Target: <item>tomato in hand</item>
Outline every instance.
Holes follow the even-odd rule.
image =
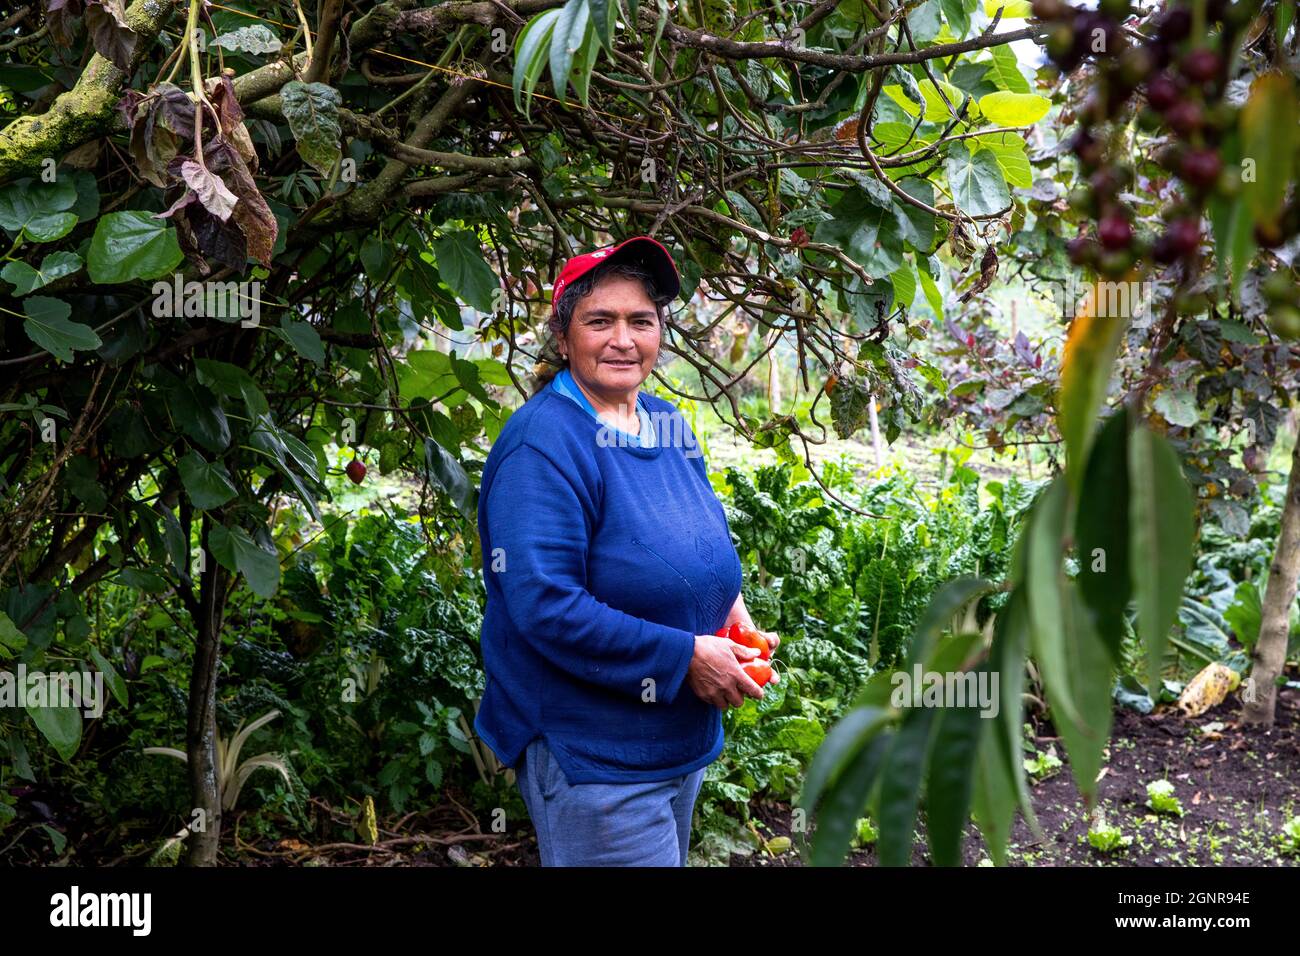
[[[765,661],[770,660],[771,652],[768,642],[758,631],[738,622],[731,625],[730,631],[727,635],[729,639],[736,643],[757,649],[760,653],[759,658]]]
[[[761,687],[766,685],[770,681],[772,674],[772,669],[769,663],[760,659],[742,665],[742,669]]]

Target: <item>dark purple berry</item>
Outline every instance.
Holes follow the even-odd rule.
[[[1164,112],[1178,102],[1180,95],[1180,91],[1176,82],[1165,73],[1161,72],[1151,77],[1147,83],[1147,96],[1148,102],[1153,109]]]
[[[1189,151],[1182,157],[1179,167],[1181,177],[1190,184],[1199,188],[1208,189],[1216,183],[1223,168],[1222,162],[1217,152],[1211,149],[1198,149]]]
[[[1070,240],[1066,244],[1067,255],[1072,263],[1077,266],[1086,266],[1095,262],[1099,252],[1097,243],[1088,237],[1080,236]]]
[[[1184,57],[1180,65],[1181,73],[1194,83],[1206,83],[1218,77],[1223,67],[1223,60],[1219,53],[1211,49],[1205,48],[1199,48],[1191,51]]]
[[[1192,100],[1182,99],[1175,103],[1165,111],[1165,119],[1176,132],[1184,136],[1188,136],[1197,131],[1203,123],[1203,110],[1199,103]]]
[[[1112,213],[1102,218],[1098,225],[1097,235],[1102,245],[1108,250],[1122,250],[1128,248],[1133,238],[1133,230],[1131,225],[1125,217],[1119,214]]]

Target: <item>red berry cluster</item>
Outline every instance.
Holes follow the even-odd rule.
[[[1260,10],[1263,0],[1206,0],[1204,31],[1195,31],[1191,7],[1170,5],[1126,36],[1123,23],[1131,15],[1130,0],[1100,0],[1097,10],[1077,9],[1060,0],[1033,0],[1034,16],[1054,24],[1046,42],[1048,55],[1063,72],[1071,72],[1089,58],[1095,62],[1095,79],[1090,97],[1079,111],[1079,127],[1070,143],[1084,178],[1068,197],[1072,208],[1096,220],[1095,236],[1083,233],[1066,245],[1074,264],[1090,266],[1109,278],[1123,275],[1141,258],[1168,265],[1197,256],[1202,242],[1201,214],[1211,195],[1234,195],[1240,187],[1239,172],[1225,169],[1218,149],[1223,137],[1236,128],[1238,110],[1224,101],[1227,79],[1227,57],[1239,32]],[[1120,119],[1136,95],[1139,127],[1148,132],[1169,131],[1173,141],[1154,158],[1184,185],[1181,198],[1164,211],[1165,231],[1152,239],[1138,234],[1118,194],[1133,183],[1134,171],[1127,165],[1108,162],[1103,127],[1113,119]],[[1275,245],[1283,236],[1256,236],[1262,246]]]

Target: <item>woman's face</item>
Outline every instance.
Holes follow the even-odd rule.
[[[612,405],[629,400],[638,387],[647,379],[657,359],[661,340],[661,331],[655,307],[640,281],[625,276],[608,276],[598,282],[590,294],[579,299],[564,340],[571,373],[588,391],[596,394]]]

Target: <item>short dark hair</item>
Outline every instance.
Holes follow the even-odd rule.
[[[558,343],[566,334],[573,318],[578,301],[591,293],[601,280],[609,276],[617,276],[640,280],[647,295],[654,304],[661,331],[667,333],[668,329],[665,320],[665,308],[674,298],[660,288],[652,273],[638,262],[623,260],[615,260],[601,263],[567,286],[556,303],[554,313],[549,316],[547,325],[548,333],[543,342],[532,391],[534,395],[563,369],[568,367],[569,361],[559,352]],[[657,364],[664,362],[665,352],[661,347]]]

